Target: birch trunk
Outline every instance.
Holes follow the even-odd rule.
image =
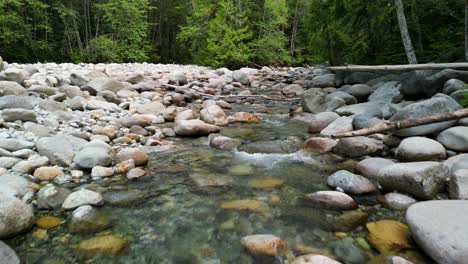
[[[403,5],[402,0],[395,0],[397,15],[400,30],[402,38],[409,64],[417,64],[417,60],[416,56],[411,40],[408,30],[407,24],[404,12],[404,8]]]

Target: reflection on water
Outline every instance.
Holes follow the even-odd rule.
[[[367,202],[359,210],[343,213],[319,210],[303,206],[301,198],[305,193],[327,189],[326,178],[330,173],[343,168],[351,169],[355,161],[346,161],[332,155],[311,156],[301,152],[286,154],[250,154],[239,151],[230,152],[213,149],[206,146],[206,138],[187,144],[187,140],[180,141],[185,147],[154,154],[148,166],[149,175],[137,181],[128,182],[121,176],[90,183],[86,187],[103,193],[107,203],[98,210],[110,218],[110,226],[98,235],[111,234],[128,239],[128,248],[116,257],[84,256],[75,248],[79,242],[96,236],[96,234],[71,234],[68,224],[71,212],[52,212],[40,211],[38,215],[55,215],[63,221],[59,227],[47,230],[46,236],[38,236],[36,227],[30,232],[7,241],[15,248],[24,263],[220,263],[251,263],[240,247],[239,241],[245,235],[265,233],[272,233],[286,240],[296,253],[317,252],[324,254],[338,254],[336,244],[344,236],[364,239],[365,235],[362,225],[366,220],[391,219],[403,220],[403,214],[376,206],[375,197],[360,198]],[[236,125],[228,128],[222,133],[249,142],[261,140],[284,140],[292,136],[305,138],[307,128],[302,124],[288,122],[285,115],[269,117],[260,124]],[[378,254],[369,248],[358,248],[364,258],[368,259]]]

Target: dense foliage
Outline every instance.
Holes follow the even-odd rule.
[[[332,64],[355,63],[365,64],[406,63],[406,57],[401,38],[393,0],[169,0],[0,0],[0,53],[6,61],[27,62],[39,61],[108,62],[138,62],[145,61],[169,63],[193,63],[207,65],[237,67],[244,65],[270,65],[327,63]],[[464,0],[403,0],[407,22],[419,62],[438,61],[450,62],[464,59]]]

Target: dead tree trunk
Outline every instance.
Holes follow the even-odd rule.
[[[406,19],[404,12],[404,8],[403,5],[402,0],[394,0],[396,5],[397,16],[402,39],[405,49],[409,64],[418,64],[416,56],[411,40],[408,30]]]
[[[351,137],[360,136],[365,136],[383,132],[394,131],[400,129],[408,128],[435,123],[460,119],[468,116],[468,109],[462,109],[454,112],[446,113],[424,117],[416,119],[407,119],[399,121],[388,121],[384,123],[368,128],[343,133],[339,133],[332,136],[332,137],[337,138]]]

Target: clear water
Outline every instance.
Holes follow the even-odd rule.
[[[64,221],[59,227],[48,230],[48,239],[39,239],[33,236],[35,229],[7,241],[17,252],[24,263],[253,263],[241,249],[239,241],[244,235],[267,233],[274,234],[286,240],[298,255],[303,247],[311,251],[333,255],[333,244],[339,240],[335,232],[342,231],[352,238],[365,238],[366,233],[362,226],[348,230],[338,212],[324,211],[303,206],[300,198],[307,193],[327,189],[326,176],[339,169],[352,169],[356,161],[340,159],[331,155],[312,156],[301,152],[286,154],[249,154],[244,152],[215,150],[206,145],[207,138],[195,139],[177,139],[175,149],[153,155],[148,166],[149,175],[137,181],[127,182],[122,176],[89,183],[88,188],[104,193],[140,190],[144,197],[127,205],[114,206],[107,203],[99,210],[112,218],[111,226],[98,234],[114,234],[125,236],[130,242],[126,251],[116,257],[84,257],[73,247],[81,241],[92,237],[97,234],[85,235],[70,234],[67,223],[71,213],[56,211],[52,212],[40,211],[36,215],[56,215]],[[303,124],[291,122],[286,114],[264,116],[261,124],[248,124],[236,125],[226,128],[222,134],[240,138],[245,142],[271,140],[302,139],[306,137],[307,129]],[[387,210],[377,204],[375,197],[356,197],[361,205],[359,211],[368,213],[370,221],[389,219],[404,221],[403,213]],[[239,199],[254,199],[268,204],[268,210],[260,212],[229,210],[221,208],[221,203]],[[281,187],[270,190],[252,188],[252,181],[267,178],[281,179],[285,182]],[[218,187],[201,187],[194,184],[193,175],[200,175],[219,180],[226,185]],[[369,260],[379,254],[371,249],[360,249]],[[79,185],[67,184],[68,188],[75,188]]]

